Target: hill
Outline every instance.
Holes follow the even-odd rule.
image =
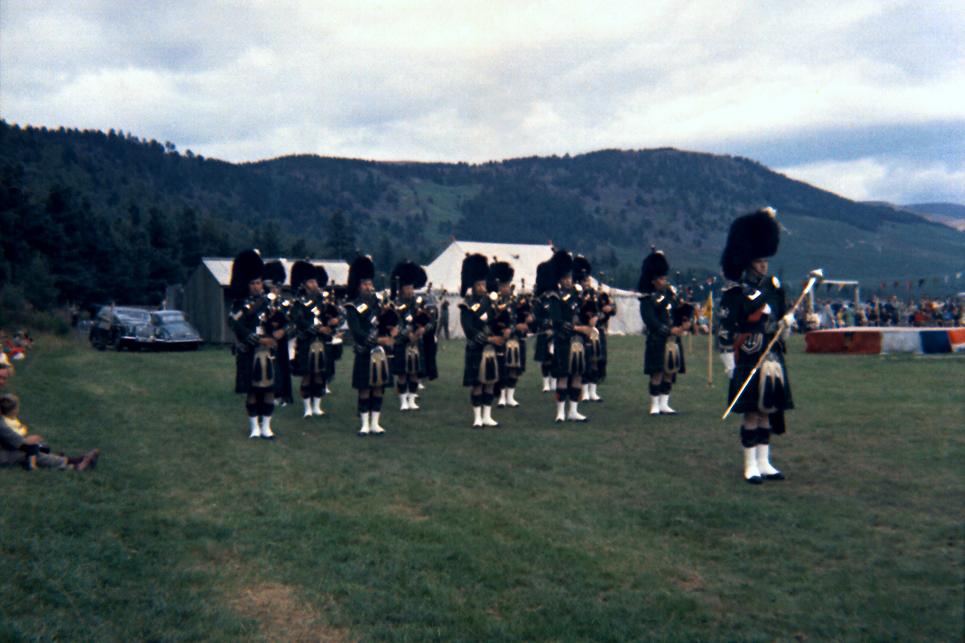
[[[901,206],[903,208],[919,214],[929,220],[945,224],[960,231],[965,232],[965,205],[953,203],[921,203]]]
[[[778,209],[786,232],[774,269],[791,279],[821,265],[829,275],[874,281],[937,275],[962,270],[965,235],[911,213],[885,206],[856,203],[786,177],[750,159],[665,149],[628,151],[606,150],[576,156],[530,157],[483,164],[384,162],[295,155],[256,163],[232,164],[177,150],[173,143],[143,140],[126,133],[21,127],[1,122],[0,127],[0,220],[17,234],[2,238],[0,271],[39,305],[70,299],[82,302],[115,298],[133,303],[157,301],[165,283],[180,282],[203,254],[229,255],[253,243],[268,254],[348,256],[357,248],[375,255],[380,268],[406,257],[427,263],[454,237],[485,241],[553,242],[588,255],[614,285],[633,287],[641,258],[652,244],[666,250],[674,267],[695,278],[714,273],[727,228],[734,216],[769,203]]]

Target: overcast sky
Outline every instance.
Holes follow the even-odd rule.
[[[636,149],[662,146],[747,156],[787,174],[854,199],[965,202],[965,0],[912,2],[882,0],[703,2],[613,1],[604,2],[384,1],[258,1],[238,2],[1,0],[0,5],[0,115],[10,123],[121,130],[229,161],[247,161],[298,153],[391,160],[485,161],[532,155],[573,154],[604,148]]]

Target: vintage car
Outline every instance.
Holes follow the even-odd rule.
[[[94,348],[101,350],[112,347],[117,350],[141,348],[152,344],[154,337],[154,331],[148,311],[137,308],[106,305],[99,308],[89,332],[89,340]]]
[[[186,320],[182,311],[172,310],[164,310],[151,313],[151,323],[154,329],[154,335],[153,348],[160,350],[197,350],[202,342],[200,334]]]

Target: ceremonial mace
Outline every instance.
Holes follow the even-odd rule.
[[[784,329],[785,323],[784,318],[789,314],[793,314],[816,283],[824,277],[823,269],[814,269],[809,274],[809,278],[804,288],[792,307],[780,320],[778,328],[759,359],[721,418],[721,420],[726,419],[744,391],[759,369],[776,342],[780,337]]]

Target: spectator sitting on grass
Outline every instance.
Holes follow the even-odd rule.
[[[23,435],[9,423],[5,412],[0,417],[0,467],[4,466],[19,465],[29,470],[35,465],[43,468],[85,470],[93,469],[96,465],[99,455],[99,450],[95,449],[80,457],[67,457],[60,455],[52,455],[44,444],[41,435]],[[0,396],[6,391],[7,382],[12,375],[12,369],[7,365],[0,362]],[[15,403],[13,412],[15,420],[19,407],[19,403]],[[16,400],[16,396],[9,396]],[[5,410],[8,403],[4,403]]]

